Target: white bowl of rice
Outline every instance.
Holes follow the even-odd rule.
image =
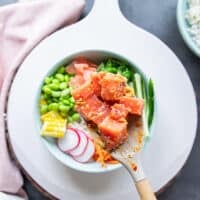
[[[199,57],[200,57],[200,0],[180,0],[178,1],[177,10],[177,21],[179,30],[185,42],[190,49]]]

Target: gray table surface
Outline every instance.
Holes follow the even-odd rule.
[[[154,34],[167,44],[175,53],[183,63],[192,81],[196,94],[198,105],[198,113],[200,113],[200,107],[199,103],[200,99],[200,58],[198,58],[194,55],[191,52],[184,43],[178,31],[176,23],[176,8],[177,0],[146,0],[142,1],[136,0],[120,0],[120,5],[122,12],[128,20],[150,32]],[[166,191],[161,194],[158,198],[160,200],[200,200],[200,156],[200,123],[199,123],[197,132],[197,136],[195,142],[192,152],[186,164],[180,174],[176,177],[174,182],[168,187]],[[25,184],[24,187],[27,192],[29,196],[30,200],[44,200],[48,199],[41,194],[31,185],[29,181],[25,180]],[[86,7],[82,16],[83,18],[89,12],[92,6],[93,2],[92,0],[87,0]],[[0,0],[0,6],[6,4],[15,2],[15,0]]]

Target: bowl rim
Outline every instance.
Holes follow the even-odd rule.
[[[192,39],[192,38],[188,32],[186,28],[186,24],[187,22],[184,16],[185,16],[185,14],[186,10],[182,8],[184,7],[183,6],[187,7],[187,0],[178,0],[176,12],[176,16],[178,28],[181,35],[184,41],[189,48],[193,53],[199,57],[200,57],[200,49],[197,45]]]
[[[58,61],[52,65],[52,67],[48,70],[43,79],[44,82],[45,77],[55,72],[58,68],[60,66],[69,62],[74,58],[80,56],[80,54],[96,52],[99,54],[103,53],[109,55],[108,57],[113,57],[118,59],[123,60],[130,64],[133,68],[134,69],[141,74],[147,83],[147,79],[148,81],[146,74],[139,68],[137,64],[136,64],[125,56],[115,52],[109,50],[103,49],[84,49],[86,50],[76,51],[71,53],[62,58]],[[48,138],[43,137],[39,136],[49,152],[60,162],[66,166],[74,170],[82,172],[94,174],[105,173],[117,170],[118,169],[122,168],[122,164],[114,164],[116,165],[111,164],[107,164],[108,167],[103,168],[105,167],[99,166],[102,168],[91,170],[86,169],[88,168],[81,168],[76,165],[70,164],[62,159],[61,158],[53,149],[51,144],[50,143]],[[37,108],[35,112],[36,116],[36,123],[35,121],[37,128],[39,134],[40,131],[41,123],[40,119],[40,115],[38,105],[41,89],[43,82],[42,83],[41,81],[37,94],[35,98],[35,106],[33,107]],[[156,110],[157,105],[156,100],[156,93],[154,96],[154,113],[152,123],[150,129],[149,127],[150,135],[150,139],[155,125],[156,117]],[[149,142],[149,138],[145,143],[143,148],[144,150]],[[78,163],[85,165],[89,163]],[[59,150],[61,154],[65,154],[63,152]],[[50,140],[54,140],[51,137]],[[66,153],[65,156],[69,156]],[[57,149],[59,149],[56,144]]]

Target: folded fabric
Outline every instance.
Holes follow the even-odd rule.
[[[0,200],[24,200],[24,197],[20,197],[15,195],[6,194],[2,192],[0,192]]]
[[[44,38],[58,29],[74,22],[79,18],[84,6],[84,0],[37,0],[37,1],[17,3],[6,6],[0,7],[0,191],[3,192],[15,194],[22,194],[21,188],[23,184],[22,176],[17,168],[10,158],[6,143],[6,133],[4,121],[4,115],[6,100],[8,89],[15,71],[19,66],[30,51],[36,45]]]

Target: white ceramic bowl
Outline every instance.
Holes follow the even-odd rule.
[[[187,0],[179,0],[177,6],[177,11],[176,15],[179,31],[184,41],[191,51],[199,57],[200,57],[200,49],[197,45],[193,40],[191,35],[189,34],[188,30],[190,26],[186,20],[185,16],[188,8]]]
[[[117,169],[121,167],[121,164],[108,164],[106,168],[105,166],[104,169],[99,163],[95,162],[84,163],[80,163],[76,161],[70,156],[66,154],[59,150],[58,146],[57,148],[56,140],[52,138],[43,137],[45,138],[40,137],[44,142],[44,143],[47,148],[52,154],[54,156],[61,162],[65,165],[73,169],[84,172],[93,173],[98,173],[112,171]],[[77,52],[67,56],[53,66],[52,67],[46,75],[46,76],[51,74],[55,71],[56,71],[59,66],[64,66],[76,57],[83,56],[97,63],[99,63],[105,59],[110,57],[115,58],[126,61],[127,62],[133,67],[133,70],[138,72],[143,76],[145,80],[147,80],[146,76],[144,74],[141,70],[128,60],[122,56],[118,54],[112,52],[99,50],[86,50],[88,51]],[[40,120],[40,115],[38,109],[38,103],[41,91],[41,88],[43,83],[41,81],[40,88],[38,88],[38,92],[36,100],[36,104],[35,106],[37,115],[37,119],[38,135],[40,132],[41,123]]]

